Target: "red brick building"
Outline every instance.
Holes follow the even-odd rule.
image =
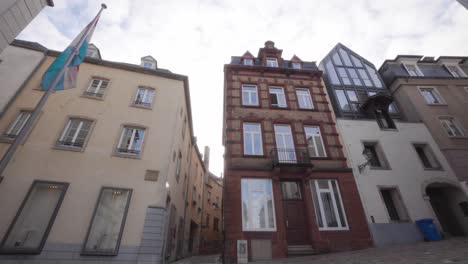
[[[267,41],[256,57],[247,51],[242,57],[231,57],[231,63],[225,65],[223,142],[225,146],[225,171],[224,216],[225,242],[224,258],[229,262],[241,262],[242,252],[247,252],[248,260],[276,258],[297,254],[350,250],[370,247],[372,243],[358,192],[351,169],[347,167],[346,161],[320,71],[314,62],[303,61],[296,56],[289,60],[282,59],[282,50],[275,48],[273,41]]]

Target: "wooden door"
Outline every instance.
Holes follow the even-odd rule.
[[[309,244],[308,234],[307,229],[307,220],[305,214],[305,208],[303,199],[302,186],[301,182],[289,181],[281,181],[282,195],[283,209],[286,228],[286,233],[287,237],[288,245],[302,245]]]

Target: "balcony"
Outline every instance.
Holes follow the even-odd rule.
[[[311,167],[313,166],[310,159],[307,149],[289,149],[275,148],[270,151],[270,156],[272,160],[272,166],[275,167],[281,166],[282,167]]]

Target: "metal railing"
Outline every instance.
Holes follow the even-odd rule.
[[[272,160],[273,164],[273,166],[284,165],[298,165],[307,166],[312,165],[310,161],[310,158],[307,149],[291,149],[275,148],[270,151],[270,156]]]

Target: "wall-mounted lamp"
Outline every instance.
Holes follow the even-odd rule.
[[[360,165],[358,165],[358,169],[360,173],[361,173],[364,168],[371,163],[372,159],[374,158],[371,150],[365,147],[362,153],[366,160],[366,162]]]

